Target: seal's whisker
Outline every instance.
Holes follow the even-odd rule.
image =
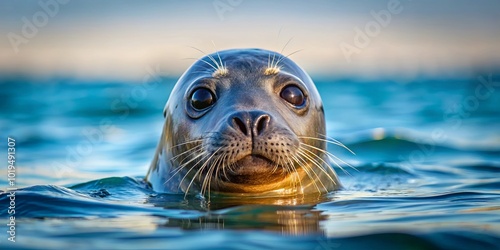
[[[194,156],[189,160],[189,161],[175,168],[174,170],[170,171],[171,176],[163,183],[165,184],[168,182],[176,175],[182,170],[189,164],[193,161],[194,161],[200,157],[202,157],[197,163],[193,165],[190,169],[184,176],[180,182],[179,185],[179,189],[181,184],[184,179],[189,173],[197,164],[203,160],[203,157],[205,154],[202,149],[197,152],[193,152],[193,154],[198,154]]]
[[[293,169],[290,168],[287,163],[286,158],[283,157],[283,160],[282,158],[278,159],[278,163],[277,161],[275,168],[276,168],[276,171],[278,167],[282,167],[285,172],[285,175],[288,176],[293,174]],[[295,183],[292,177],[292,179],[290,183],[290,187],[293,189],[291,190],[295,190]],[[272,173],[275,173],[274,167]]]
[[[208,157],[208,156],[207,152],[203,150],[204,151],[199,154],[203,156],[203,157],[198,160],[184,175],[179,184],[179,188],[184,181],[184,180],[192,170]],[[194,175],[185,192],[186,194],[186,196],[189,192],[190,187],[192,183],[196,178],[196,177],[200,170],[198,170]],[[201,169],[203,168],[203,164],[200,168]]]
[[[183,159],[179,162],[179,166],[175,168],[174,169],[174,170],[180,168],[184,167],[185,164],[189,164],[193,159],[191,159],[190,158],[196,155],[199,155],[195,157],[198,157],[203,151],[204,150],[200,146],[187,151],[185,152],[189,152],[189,155]],[[178,156],[181,156],[179,155],[172,158],[171,161],[173,161],[177,160]],[[190,160],[186,163],[183,162],[188,159],[189,159],[190,159]],[[184,154],[183,152],[182,154]]]
[[[176,147],[179,147],[187,144],[198,143],[203,141],[203,139],[208,138],[210,138],[210,136],[205,136],[204,138],[191,140],[190,141],[186,141],[182,143],[180,143],[170,147],[170,150]],[[176,155],[171,158],[171,161],[175,160],[179,157],[193,150],[198,149],[203,146],[201,143],[200,144],[179,154]],[[214,132],[212,133],[216,134],[216,132]],[[206,134],[211,134],[209,133],[208,133]],[[182,164],[182,163],[183,162],[179,163]]]
[[[326,192],[328,192],[328,189],[316,171],[314,171],[313,167],[306,163],[305,166],[302,167],[305,169],[307,169],[313,173],[314,173],[317,179],[315,180],[318,181]],[[301,152],[303,154],[302,157],[303,158],[305,157],[303,151],[302,152],[300,147],[299,149],[297,152],[297,153]],[[320,166],[318,166],[320,169],[324,171],[322,167]],[[317,166],[315,162],[311,162],[314,164]],[[320,192],[321,194],[321,192],[318,188],[318,192]],[[332,177],[327,174],[327,176]]]
[[[310,169],[307,168],[307,162],[304,162],[302,158],[300,157],[299,159],[298,155],[294,155],[293,157],[297,163],[297,164],[301,165],[302,168],[308,177],[310,178],[311,182],[316,188],[318,192],[322,192],[321,191],[314,178],[310,173]],[[301,164],[301,160],[303,162],[304,164]]]
[[[270,68],[271,57],[271,53],[269,50],[268,57],[267,68]]]
[[[215,169],[218,169],[218,164],[221,158],[216,156],[214,160],[210,161],[209,166],[207,171],[207,175],[205,175],[205,177],[202,183],[202,195],[205,195],[206,191],[208,190],[209,195],[208,198],[210,201],[210,189],[212,176]],[[214,155],[215,157],[215,152]]]
[[[189,190],[191,186],[192,185],[194,180],[196,180],[197,175],[198,177],[198,181],[201,181],[203,176],[202,175],[203,172],[208,165],[210,161],[210,158],[214,155],[209,156],[208,154],[207,156],[209,159],[205,160],[205,161],[201,166],[195,173],[192,179],[187,188]],[[202,188],[200,187],[198,186],[198,188]],[[200,190],[199,190],[200,192],[202,191]]]
[[[269,67],[267,68],[272,69],[279,71],[279,67],[278,69],[277,64],[275,64],[276,53],[273,53],[273,57]]]
[[[200,61],[210,66],[215,70],[219,69],[218,68],[212,64],[203,59],[199,59]],[[197,59],[195,58],[186,58],[189,59]]]
[[[295,38],[293,37],[291,37],[285,44],[281,50],[280,53],[281,55],[291,41]]]
[[[187,194],[188,194],[191,187],[191,186],[196,178],[196,177],[203,169],[205,165],[202,165],[195,173],[191,180],[186,189],[184,198],[186,198]],[[182,184],[184,180],[187,176],[190,171],[194,169],[194,167],[198,164],[196,164],[185,174],[180,183],[181,184]],[[200,160],[198,163],[201,162]]]
[[[202,153],[202,146],[197,146],[197,147],[187,150],[171,158],[170,162],[178,162],[179,165],[183,165],[184,163],[184,161],[188,160],[190,160],[188,159],[194,155],[199,154],[201,151]],[[182,157],[180,161],[179,162],[180,157]]]
[[[229,177],[227,176],[226,169],[228,166],[228,161],[229,157],[228,159],[229,154],[227,153],[225,154],[224,155],[222,165],[222,173],[225,179],[228,180],[229,180]],[[222,180],[222,178],[217,178],[218,182],[221,182]]]
[[[322,171],[325,173],[326,173],[324,169],[316,162],[309,157],[303,152],[299,149],[298,151],[297,149],[297,153],[303,157],[309,160]],[[323,189],[326,191],[324,192],[328,192],[328,189],[321,180],[320,176],[316,172],[312,167],[306,166],[311,169],[311,170],[317,178],[317,179],[323,187]],[[331,175],[330,177],[327,173],[326,175],[331,179]]]
[[[226,161],[228,158],[227,159],[228,155],[227,152],[224,157],[224,161],[222,166],[222,170],[223,174],[227,181],[228,179],[229,181],[229,177],[227,175],[226,168],[228,168],[231,166],[227,164]]]
[[[267,67],[265,73],[266,75],[270,75],[278,73],[279,71],[278,69],[274,67],[274,60],[276,57],[276,53],[273,52],[273,58],[271,61],[271,51],[269,51],[267,61]],[[283,27],[282,26],[278,32],[278,35],[276,39],[279,40],[281,33],[281,31]],[[282,52],[284,48],[288,43],[283,47]]]
[[[219,156],[214,159],[216,160],[212,160],[211,165],[208,170],[207,173],[208,176],[205,176],[205,180],[203,181],[203,185],[202,190],[206,190],[205,191],[201,193],[204,195],[207,191],[208,189],[208,200],[210,203],[211,193],[211,189],[212,181],[215,171],[215,176],[217,176],[219,171],[221,162],[224,159],[220,156]],[[208,185],[204,182],[207,180],[208,180]]]
[[[199,176],[204,178],[202,179],[201,183],[202,183],[200,191],[201,195],[205,197],[206,192],[207,192],[207,185],[210,180],[212,172],[211,171],[213,164],[209,164],[207,165],[208,169],[205,174]],[[209,202],[210,200],[210,193],[209,193],[208,198]],[[210,190],[208,190],[208,192],[210,192]]]
[[[330,170],[333,176],[337,178],[337,174],[336,173],[333,169],[331,165],[324,159],[323,158],[316,155],[313,151],[303,147],[301,147],[301,150],[305,150],[303,151],[306,152],[312,157],[312,156],[316,157],[316,158],[321,160],[321,163],[322,161],[324,165],[322,166],[325,166],[326,170]],[[335,183],[336,183],[333,179],[332,181]],[[327,175],[329,175],[328,173]]]
[[[328,158],[338,167],[345,173],[349,175],[351,174],[343,168],[337,161],[338,161],[341,163],[346,165],[352,169],[353,169],[357,172],[359,172],[359,170],[355,167],[341,159],[335,155],[325,150],[325,152]],[[310,146],[312,145],[307,145]]]
[[[282,49],[281,48],[280,54],[274,66],[274,68],[280,68],[279,66],[279,62],[282,60],[283,56],[282,54],[283,52],[291,41],[293,40],[293,37],[291,37],[285,44]]]
[[[191,153],[196,150],[200,149],[202,147],[201,143],[200,145],[198,145],[194,147],[183,152],[176,155],[171,158],[171,161],[175,161],[176,160],[180,157],[187,154],[187,153]]]
[[[192,157],[187,163],[183,163],[181,162],[179,166],[173,169],[169,172],[170,176],[164,183],[165,184],[169,181],[182,170],[191,162],[202,156],[203,156],[202,150],[200,149],[197,150],[192,152],[191,152],[189,156]],[[189,157],[185,158],[188,159],[189,159]]]
[[[209,201],[210,201],[211,192],[212,188],[211,187],[213,178],[212,176],[214,175],[213,173],[214,171],[215,170],[215,175],[216,178],[217,184],[219,179],[218,177],[220,172],[219,171],[223,165],[224,163],[224,159],[223,154],[216,159],[216,160],[213,165],[215,165],[215,169],[212,171],[210,175],[210,178],[208,183]]]
[[[195,153],[192,154],[196,156],[194,156],[193,159],[189,159],[189,157],[187,157],[185,158],[189,160],[188,161],[184,163],[184,160],[178,163],[181,165],[178,167],[184,168],[188,166],[189,165],[197,166],[203,159],[207,157],[207,153],[205,150],[201,149],[200,149]],[[197,160],[194,165],[191,163],[200,157],[204,157]]]
[[[169,148],[172,149],[175,147],[178,147],[184,145],[193,143],[200,142],[203,140],[201,139],[196,139],[192,140],[186,141],[185,142],[174,145]]]
[[[271,170],[271,174],[274,174],[277,170],[280,165],[280,163],[281,159],[278,159],[278,161],[274,163],[273,169]]]
[[[277,54],[273,52],[273,58],[271,63],[271,51],[269,51],[268,56],[268,62],[267,69],[273,69],[274,61],[276,55]],[[278,43],[283,27],[280,27],[279,32],[278,30],[278,34],[276,38],[276,43]],[[286,48],[286,43],[285,46]]]
[[[290,57],[292,55],[302,51],[304,49],[299,49],[301,50],[297,50],[287,55],[282,57],[276,62],[276,66],[278,66],[279,63],[283,60]]]
[[[217,55],[219,59],[220,65],[219,70],[225,71],[224,70],[228,71],[227,70],[227,69],[223,63],[218,50],[217,49],[213,40],[211,41],[213,45]]]
[[[291,157],[296,164],[300,166],[301,165],[296,155],[292,155],[292,157]],[[298,179],[300,180],[301,179],[296,167],[295,168],[295,164],[292,163],[292,167],[294,168],[297,178]],[[306,169],[302,168],[302,169],[309,179],[313,180],[309,174],[309,171]],[[318,186],[312,181],[311,183],[319,190]],[[303,189],[306,187],[302,186],[302,190]]]
[[[275,69],[279,71],[278,62],[279,62],[282,55],[281,55],[290,42],[294,39],[293,38],[292,36],[284,45],[281,50],[280,53],[277,59],[276,57],[277,53],[273,53],[273,58],[269,66],[267,67],[270,68]],[[280,30],[278,34],[278,39],[281,33],[281,27]],[[275,59],[276,59],[276,63],[275,64]]]
[[[331,137],[329,137],[325,135],[320,134],[318,135],[322,135],[325,138],[336,143],[340,146],[346,149],[351,153],[354,155],[356,155],[356,153],[344,144],[338,140],[335,139]]]
[[[234,162],[231,164],[230,163],[229,170],[231,171],[235,171],[235,167],[236,169],[238,167],[238,163]]]
[[[275,162],[272,171],[271,169],[271,174],[273,174],[277,171],[279,167],[283,168],[283,169],[287,175],[289,173],[288,169],[285,166],[285,164],[284,159],[279,158],[277,162]]]
[[[290,176],[289,186],[294,193],[297,193],[297,181],[295,180],[298,180],[298,184],[299,184],[301,188],[301,193],[302,191],[302,184],[300,178],[295,178],[299,176],[299,175],[293,163],[290,159],[289,156],[285,155],[284,157],[279,159],[276,166],[278,167],[280,166],[284,169],[286,176]]]
[[[314,137],[302,136],[297,136],[300,138],[315,140],[322,141],[336,145],[342,147],[351,153],[351,154],[356,155],[353,151],[341,142],[330,137],[328,137],[324,135],[318,134],[325,137],[327,139]]]
[[[295,167],[293,162],[290,158],[290,164],[292,165],[290,165],[294,173],[294,177],[299,184],[300,188],[300,193],[303,194],[304,194],[304,186],[300,177],[300,174]],[[296,187],[296,184],[295,185]]]
[[[224,161],[225,155],[228,153],[225,153],[221,155],[218,158],[218,159],[220,162],[219,166],[217,167],[215,175],[216,179],[219,179],[220,177],[220,170],[223,169],[224,166],[223,166],[225,159]]]
[[[278,67],[275,65],[274,64],[274,57],[276,56],[273,56],[273,60],[270,62],[268,62],[268,67],[265,69],[264,74],[267,75],[275,75],[279,73],[280,71],[280,67]]]
[[[313,164],[317,166],[327,177],[332,183],[336,185],[337,184],[328,171],[327,171],[329,168],[334,175],[335,178],[336,176],[335,172],[331,168],[321,157],[319,157],[311,151],[304,148],[300,148],[299,150],[300,152],[298,153],[303,153],[305,157],[313,162]],[[323,163],[326,164],[327,168],[326,170],[323,164]],[[316,159],[320,159],[323,162],[321,162]],[[315,160],[314,156],[313,158],[314,155],[316,158]]]
[[[345,173],[349,175],[351,174],[343,168],[337,161],[339,161],[344,164],[359,172],[355,167],[329,152],[320,148],[304,143],[304,147],[305,146],[312,148],[321,152],[325,153],[326,156],[338,167]]]
[[[195,47],[189,46],[190,47],[204,54],[204,56],[206,56],[217,66],[216,70],[220,68],[220,66],[218,62],[209,54],[208,54],[205,52]]]
[[[216,152],[211,153],[211,155],[209,157],[197,171],[189,184],[187,188],[189,190],[195,179],[198,174],[202,173],[202,172],[210,162],[211,160],[218,151],[222,149],[220,148],[215,151]],[[201,178],[201,175],[200,176]],[[187,192],[186,193],[187,195]]]
[[[341,166],[337,162],[335,159],[336,159],[342,163],[345,164],[354,169],[357,171],[354,167],[339,158],[331,153],[327,151],[311,145],[304,143],[304,146],[317,150],[324,153],[331,161],[345,173],[349,175],[351,174],[347,171]]]
[[[292,170],[288,164],[288,163],[284,158],[283,160],[283,164],[282,162],[281,166],[285,172],[286,175],[289,175],[293,174],[293,168]],[[290,184],[292,185],[294,184],[293,179],[292,180]],[[292,187],[293,189],[293,186]]]
[[[291,169],[291,174],[294,174],[295,178],[298,180],[300,187],[300,191],[303,195],[304,188],[299,174],[297,170],[294,165],[293,161],[292,160],[289,156],[286,156],[287,160],[286,166],[287,164],[290,169]],[[293,186],[291,187],[296,188],[296,183],[294,180],[292,183]]]

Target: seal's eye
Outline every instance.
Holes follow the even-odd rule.
[[[198,88],[192,93],[191,98],[191,104],[194,109],[198,110],[202,110],[209,107],[215,103],[215,99],[214,95],[209,89],[203,88]]]
[[[296,86],[292,85],[288,85],[281,91],[280,96],[282,98],[286,101],[293,105],[297,107],[300,107],[304,105],[306,99],[304,94],[301,89]]]

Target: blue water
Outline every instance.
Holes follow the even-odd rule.
[[[325,106],[328,135],[346,144],[356,155],[338,147],[330,147],[329,151],[354,166],[341,165],[347,172],[334,165],[343,184],[343,189],[324,196],[299,199],[262,199],[246,200],[226,198],[214,199],[209,205],[200,197],[154,193],[143,180],[159,138],[163,121],[162,110],[176,79],[165,78],[155,85],[133,82],[87,81],[58,77],[42,79],[19,76],[0,77],[0,125],[1,137],[0,202],[0,249],[295,249],[500,249],[500,76],[479,73],[475,76],[452,79],[414,79],[405,81],[336,79],[315,79]],[[8,241],[9,203],[7,175],[7,136],[13,137],[16,143],[15,243]]]

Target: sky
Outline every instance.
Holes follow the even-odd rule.
[[[435,1],[429,0],[339,1],[260,1],[238,0],[190,1],[105,1],[41,0],[37,1],[0,1],[0,74],[24,74],[43,77],[60,76],[94,79],[123,79],[140,80],[153,68],[165,75],[178,76],[203,54],[198,49],[208,53],[231,48],[261,48],[282,52],[300,65],[313,76],[346,77],[402,77],[411,78],[422,75],[429,76],[451,77],[463,74],[473,74],[478,70],[494,70],[500,68],[500,2],[496,0],[480,1],[451,0]]]

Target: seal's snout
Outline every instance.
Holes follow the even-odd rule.
[[[295,152],[298,147],[299,142],[295,134],[288,128],[281,124],[277,123],[272,115],[263,111],[257,110],[249,111],[238,111],[227,116],[227,123],[219,128],[218,132],[221,136],[216,138],[223,143],[223,150],[216,147],[210,149],[210,152],[218,151],[222,153],[226,152],[230,152],[231,158],[230,162],[237,162],[246,157],[250,156],[265,159],[267,164],[258,164],[254,161],[244,161],[237,165],[241,167],[269,166],[273,167],[288,160]],[[211,142],[206,144],[210,147],[213,145],[222,145],[219,143],[213,143]],[[213,140],[214,136],[208,139]]]
[[[239,112],[232,115],[230,119],[230,125],[237,131],[248,137],[256,137],[260,135],[265,133],[268,129],[271,119],[270,115],[260,111],[253,111],[249,112]]]

